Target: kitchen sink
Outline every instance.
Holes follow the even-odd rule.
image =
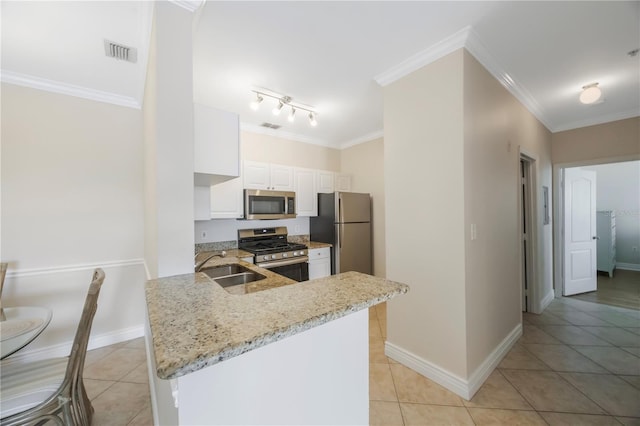
[[[248,272],[243,272],[213,279],[221,286],[224,287],[228,287],[242,284],[246,284],[252,282],[264,279],[267,277],[252,271]]]
[[[222,287],[227,287],[244,284],[261,280],[266,278],[265,276],[238,264],[229,264],[200,270],[211,278]]]
[[[240,273],[253,272],[249,269],[245,267],[238,264],[229,264],[220,266],[203,269],[200,271],[207,275],[211,278],[215,278],[220,277],[227,276]]]

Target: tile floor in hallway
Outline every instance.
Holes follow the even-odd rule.
[[[370,424],[375,425],[615,425],[640,425],[640,311],[636,311],[564,298],[554,300],[542,315],[523,314],[523,335],[471,401],[466,401],[432,381],[395,362],[384,355],[384,337],[386,333],[386,308],[384,304],[370,309]],[[88,352],[85,370],[85,383],[95,409],[93,425],[152,425],[144,342],[141,338]]]

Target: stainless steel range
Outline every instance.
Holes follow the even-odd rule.
[[[254,254],[256,265],[300,282],[308,280],[308,250],[306,245],[298,243],[291,243],[287,241],[288,232],[286,227],[272,227],[268,228],[244,229],[238,231],[238,248]]]

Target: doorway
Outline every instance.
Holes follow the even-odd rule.
[[[533,223],[533,199],[532,192],[535,187],[533,184],[533,166],[535,159],[521,153],[520,158],[519,189],[519,200],[521,247],[521,257],[520,261],[521,267],[521,276],[522,312],[530,312],[531,302],[533,300],[534,266],[534,241],[535,235]]]

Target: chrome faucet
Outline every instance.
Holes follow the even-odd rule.
[[[215,257],[218,257],[223,258],[226,256],[227,252],[223,250],[219,253],[215,253],[211,254],[206,257],[201,261],[197,261],[198,256],[202,253],[197,254],[194,259],[195,263],[194,268],[195,272],[199,272],[206,263],[211,259]]]

